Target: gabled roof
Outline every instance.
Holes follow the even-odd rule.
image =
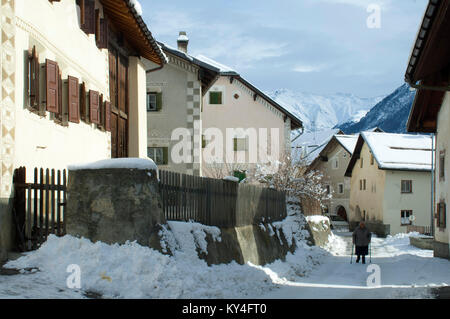
[[[325,144],[320,147],[320,151],[316,150],[313,151],[314,157],[311,162],[310,167],[314,167],[320,160],[326,158],[326,154],[337,146],[339,145],[352,156],[358,137],[358,135],[352,135],[336,134],[331,137]]]
[[[200,68],[199,76],[202,83],[202,95],[206,94],[207,90],[210,88],[220,75],[220,69],[210,64],[204,62],[186,53],[161,42],[158,42],[164,52],[171,54],[186,61],[187,62],[197,66]]]
[[[445,92],[449,90],[448,72],[450,67],[450,1],[446,0],[430,0],[426,10],[415,41],[410,57],[405,75],[405,81],[409,83],[412,87],[418,88],[409,117],[407,124],[408,131],[423,132],[435,132],[437,115],[440,109]]]
[[[283,113],[286,117],[290,118],[291,122],[291,129],[298,129],[303,128],[303,122],[294,115],[288,111],[262,91],[243,78],[241,75],[231,68],[204,56],[198,54],[197,58],[206,63],[220,69],[220,76],[227,76],[231,78],[231,81],[235,80],[239,81],[253,91],[255,95],[260,97],[277,109]]]
[[[363,145],[367,144],[378,165],[378,169],[387,170],[416,171],[431,171],[432,143],[431,136],[425,135],[397,134],[372,132],[362,132],[359,137],[353,154],[348,167],[344,176],[350,177],[356,163],[360,156]]]

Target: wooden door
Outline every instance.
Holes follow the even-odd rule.
[[[110,49],[109,55],[110,73],[111,112],[111,154],[112,158],[119,158],[128,157],[128,106],[129,102],[128,91],[128,59],[122,55],[118,54],[117,50]]]

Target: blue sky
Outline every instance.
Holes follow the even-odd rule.
[[[286,88],[297,91],[321,94],[329,94],[338,92],[351,93],[363,97],[369,97],[388,94],[403,83],[404,74],[411,49],[428,0],[248,0],[196,0],[192,1],[178,0],[167,0],[163,1],[141,0],[144,13],[143,17],[156,39],[174,47],[179,31],[186,31],[190,40],[188,53],[194,55],[203,54],[235,69],[256,86],[266,91]],[[367,20],[372,13],[367,11],[370,4],[377,4],[381,10],[381,28],[367,28]]]

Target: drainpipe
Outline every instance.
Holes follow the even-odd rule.
[[[162,65],[155,68],[154,69],[146,70],[146,74],[147,74],[160,70],[164,67],[164,64],[162,64]]]
[[[430,215],[431,221],[430,228],[431,236],[435,237],[434,236],[434,213],[433,215],[434,207],[434,195],[435,191],[434,187],[435,173],[435,154],[434,156],[435,150],[434,151],[435,145],[434,146],[435,139],[435,135],[431,134],[432,143],[431,154],[431,217]]]

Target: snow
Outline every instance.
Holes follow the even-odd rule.
[[[210,65],[218,69],[223,73],[236,73],[237,75],[237,71],[236,71],[230,67],[229,67],[214,60],[205,56],[201,55],[197,55],[196,58],[201,61]]]
[[[232,176],[227,176],[223,178],[223,180],[235,182],[239,183],[240,179],[239,181],[239,178]]]
[[[308,165],[313,162],[333,137],[336,134],[341,130],[337,129],[328,129],[320,131],[312,132],[305,132],[292,142],[293,152],[294,158],[299,158],[306,161]]]
[[[305,217],[295,214],[290,208],[288,217],[283,221],[272,224],[275,230],[284,232],[287,240],[296,243],[297,249],[294,254],[288,253],[285,261],[278,260],[265,266],[257,266],[250,263],[243,265],[234,263],[209,266],[196,256],[198,251],[206,253],[206,235],[217,241],[221,241],[221,232],[219,228],[194,223],[170,222],[162,231],[162,244],[172,252],[173,257],[133,242],[112,245],[76,238],[68,235],[61,238],[51,235],[39,250],[27,253],[16,261],[11,261],[4,267],[22,269],[22,273],[14,276],[0,276],[0,298],[86,298],[86,292],[99,294],[104,298],[182,298],[186,299],[207,298],[261,298],[265,299],[282,298],[429,298],[431,287],[450,285],[450,261],[433,257],[433,251],[417,249],[409,244],[409,237],[418,235],[414,233],[389,236],[385,239],[374,236],[372,246],[372,263],[381,266],[381,286],[367,287],[367,265],[350,263],[351,233],[331,234],[326,248],[311,247],[306,244]],[[81,289],[69,289],[66,284],[68,276],[67,265],[78,264],[81,270]],[[325,219],[311,216],[310,220],[322,221]]]
[[[128,168],[129,169],[152,170],[157,170],[156,164],[149,158],[145,159],[141,158],[121,158],[117,159],[110,159],[102,160],[94,162],[79,164],[68,165],[68,169],[73,171],[80,170],[108,169]]]
[[[361,135],[368,145],[381,169],[414,170],[424,170],[431,171],[431,154],[432,140],[430,136],[426,135],[398,134],[371,132],[362,132]]]
[[[306,219],[309,222],[318,224],[323,223],[329,222],[329,221],[328,217],[320,215],[314,215],[310,216],[307,216]]]
[[[189,38],[185,35],[179,35],[178,39],[176,40],[181,41],[189,41]]]
[[[142,16],[143,15],[143,11],[142,6],[138,0],[130,0],[130,2],[134,7],[136,11],[138,14],[138,15]]]
[[[355,148],[357,143],[358,137],[358,135],[335,135],[335,137],[340,144],[351,154],[353,154]]]

